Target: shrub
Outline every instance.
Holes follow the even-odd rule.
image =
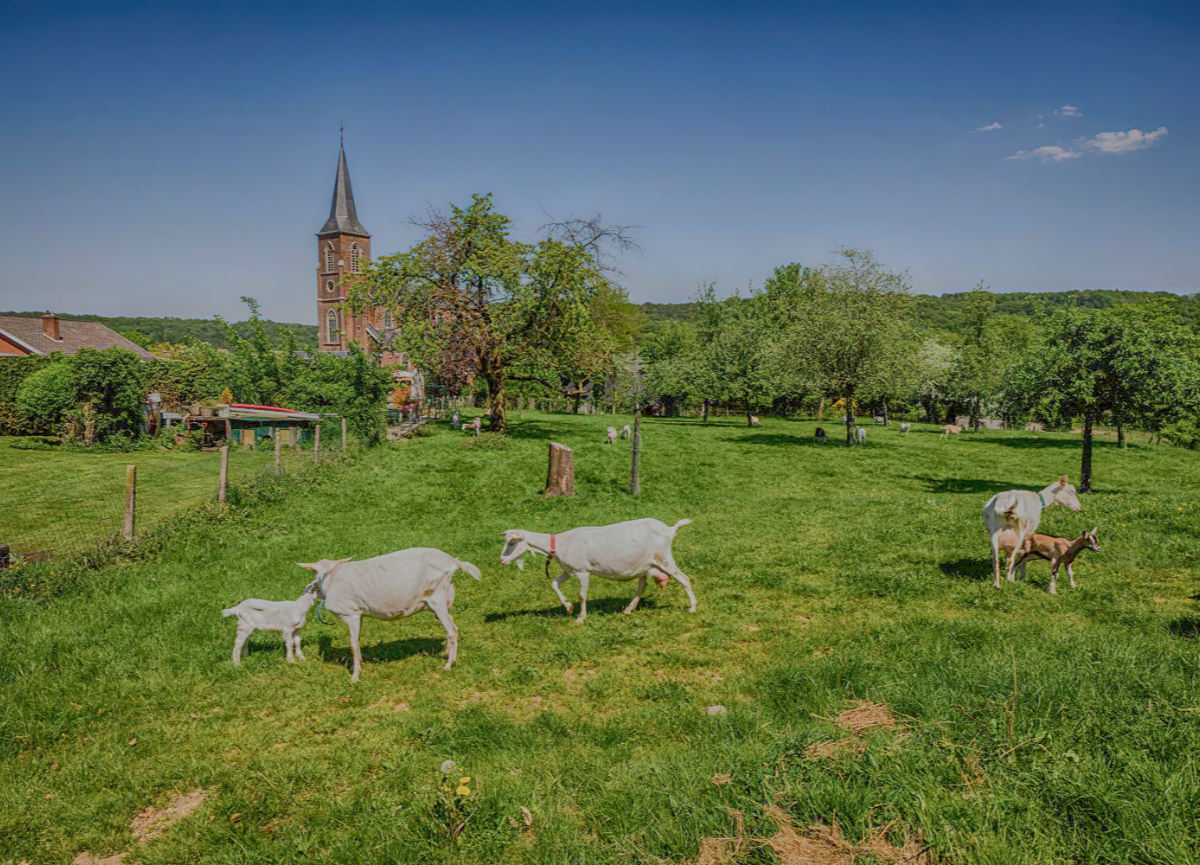
[[[25,379],[44,368],[52,362],[51,358],[38,355],[6,358],[0,361],[0,434],[21,434],[29,432],[23,421],[17,405],[17,393],[20,386]]]
[[[46,435],[56,435],[62,432],[66,414],[77,407],[77,387],[74,371],[66,358],[62,358],[23,379],[16,393],[16,407],[20,420],[22,431]]]
[[[1195,419],[1185,419],[1164,427],[1160,435],[1173,445],[1194,449],[1200,448],[1200,426]]]
[[[137,434],[141,427],[145,372],[138,356],[129,351],[115,348],[102,351],[84,348],[73,356],[55,359],[49,366],[24,379],[17,391],[17,408],[27,431],[45,434],[64,434],[67,439],[79,439],[88,445],[117,433]]]

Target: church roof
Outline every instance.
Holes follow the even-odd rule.
[[[329,217],[318,233],[318,236],[327,234],[344,233],[366,237],[370,236],[357,217],[355,203],[344,148],[340,147],[338,164]]]

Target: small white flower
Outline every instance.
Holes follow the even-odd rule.
[[[440,771],[444,774],[450,774],[454,772],[457,767],[457,765],[455,761],[451,759],[447,759],[440,765]]]

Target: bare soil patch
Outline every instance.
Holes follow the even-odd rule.
[[[813,743],[806,747],[804,751],[804,757],[809,760],[830,759],[835,759],[842,756],[857,756],[867,751],[868,745],[864,739],[857,737],[849,737],[841,740],[826,740]]]
[[[136,841],[143,844],[160,836],[169,828],[199,808],[211,793],[211,789],[199,788],[189,792],[173,795],[165,808],[159,809],[149,806],[133,818],[130,827]]]

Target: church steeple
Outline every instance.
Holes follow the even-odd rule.
[[[358,219],[344,148],[340,144],[339,157],[329,217],[318,233],[318,236],[340,233],[364,237],[370,236]]]

